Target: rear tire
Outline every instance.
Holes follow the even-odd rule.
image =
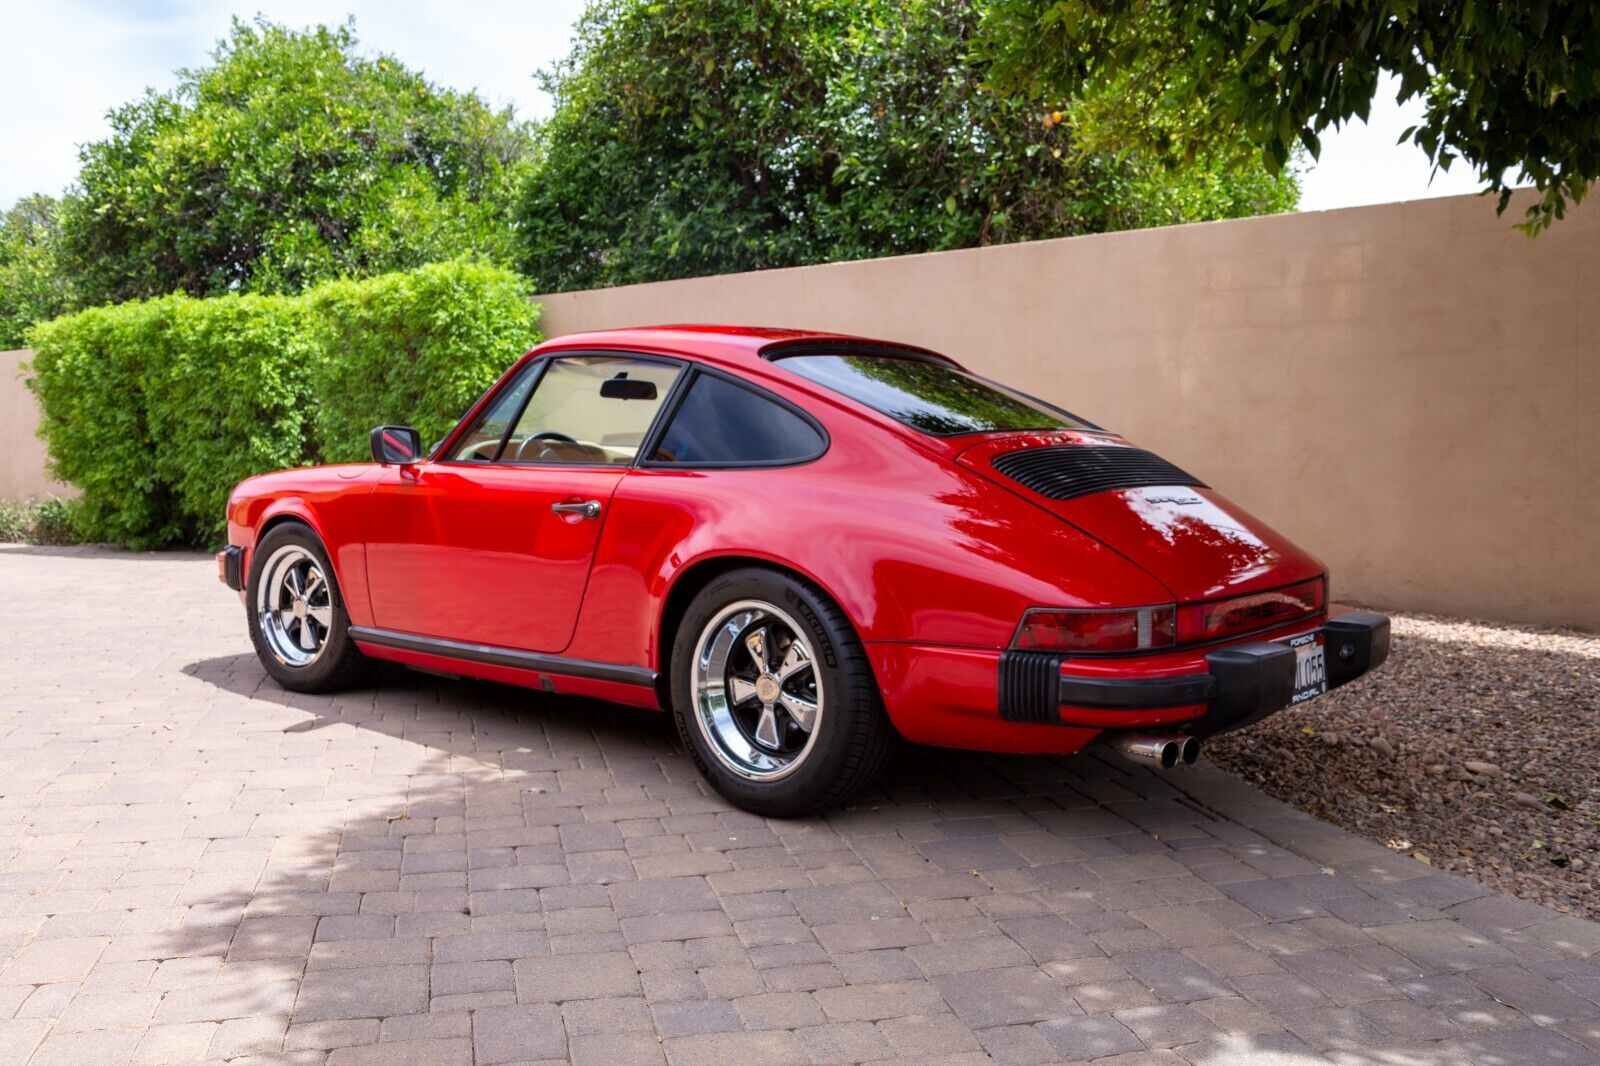
[[[269,530],[254,547],[246,590],[247,623],[256,653],[266,672],[283,687],[296,692],[327,693],[356,686],[369,679],[374,663],[361,654],[348,632],[349,620],[334,571],[319,539],[307,525],[288,521]]]
[[[715,578],[693,599],[675,635],[670,675],[672,709],[679,734],[696,765],[714,789],[735,805],[759,815],[797,817],[843,802],[874,781],[891,753],[895,738],[863,648],[842,610],[813,585],[775,570],[748,567]]]

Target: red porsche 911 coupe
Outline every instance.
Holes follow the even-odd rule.
[[[1389,620],[1363,611],[1330,616],[1325,567],[1182,469],[1058,407],[984,379],[930,350],[839,335],[775,329],[679,326],[567,335],[529,351],[427,452],[414,429],[386,425],[371,432],[372,463],[288,470],[247,479],[232,492],[219,576],[244,599],[250,635],[265,670],[287,689],[318,692],[359,684],[374,659],[672,712],[686,749],[713,786],[733,803],[762,814],[793,815],[840,802],[873,779],[895,740],[996,752],[1073,753],[1098,740],[1167,768],[1196,759],[1200,740],[1321,694],[1380,665],[1389,653]]]

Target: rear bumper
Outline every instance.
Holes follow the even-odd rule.
[[[871,642],[866,647],[889,715],[897,731],[910,742],[962,749],[1033,754],[1072,754],[1109,731],[1163,731],[1208,736],[1247,725],[1289,705],[1293,694],[1294,653],[1277,643],[1319,631],[1323,634],[1328,687],[1344,684],[1383,663],[1390,647],[1388,619],[1358,611],[1306,628],[1286,627],[1255,641],[1124,659],[1072,660],[1041,653],[1002,652],[992,649],[892,642]]]
[[[1119,713],[1191,707],[1199,711],[1182,722],[1184,731],[1201,738],[1248,725],[1294,703],[1296,654],[1286,642],[1256,641],[1220,647],[1204,655],[1205,670],[1158,677],[1079,676],[1062,670],[1067,661],[1058,654],[1010,651],[1001,655],[998,701],[1001,719],[1012,722],[1115,728]],[[1350,612],[1327,621],[1319,628],[1324,640],[1328,690],[1346,683],[1383,664],[1389,651],[1389,619],[1371,612]]]

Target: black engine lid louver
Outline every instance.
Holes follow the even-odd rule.
[[[992,464],[997,471],[1036,493],[1057,500],[1066,500],[1098,492],[1139,487],[1170,486],[1206,487],[1204,483],[1166,460],[1141,449],[1123,446],[1068,445],[1022,450],[994,457]]]

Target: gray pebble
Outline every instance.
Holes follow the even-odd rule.
[[[1499,776],[1502,772],[1500,767],[1494,763],[1474,760],[1469,760],[1463,764],[1465,769],[1471,773],[1487,777]]]

